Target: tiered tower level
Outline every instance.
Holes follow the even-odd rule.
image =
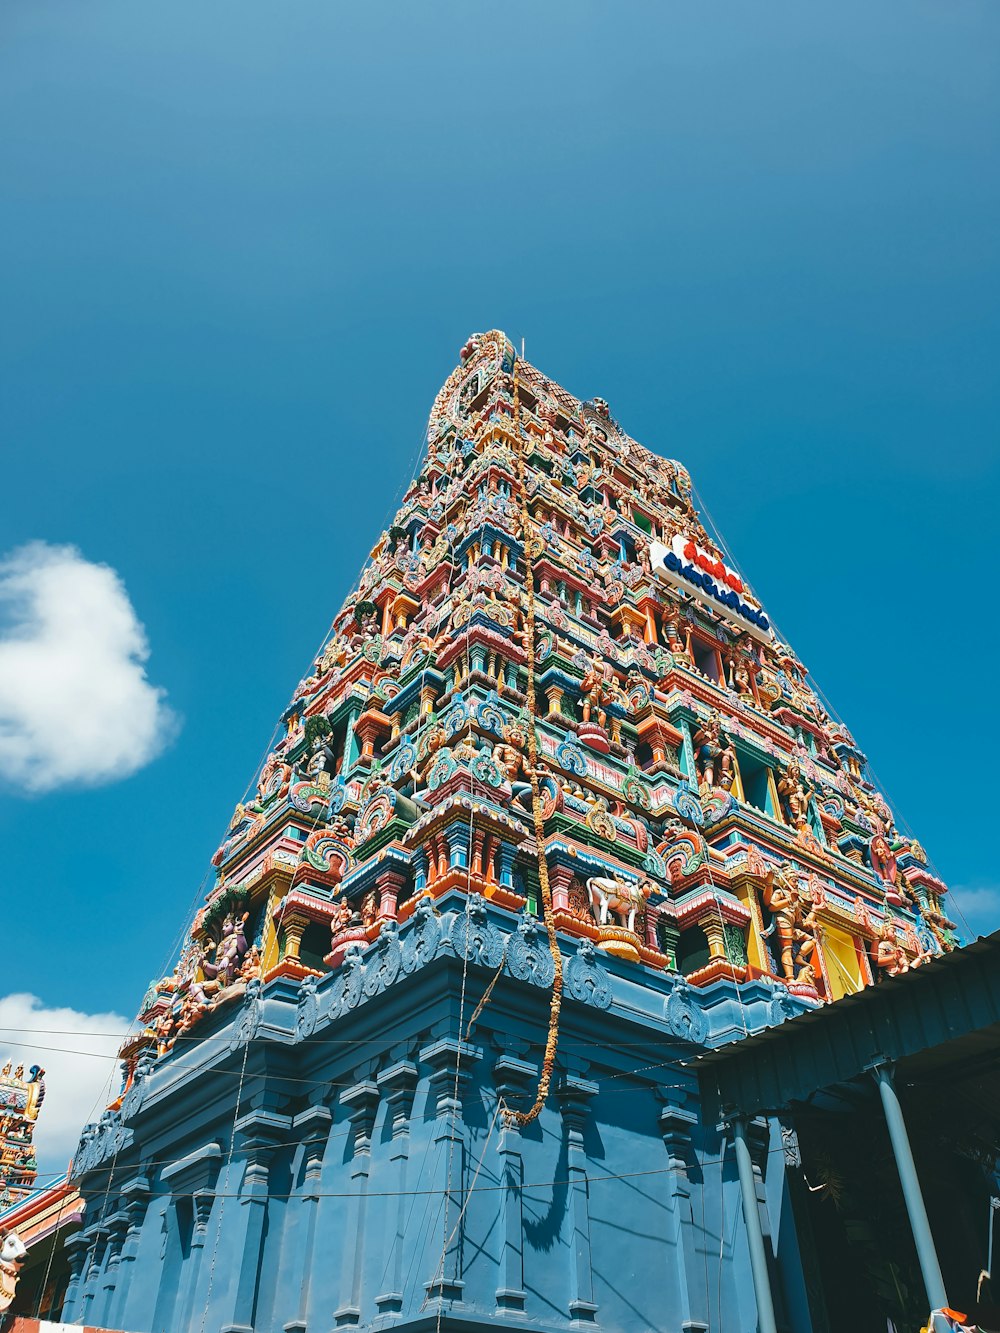
[[[125,1056],[124,1094],[82,1138],[76,1171],[91,1202],[68,1307],[70,1315],[135,1329],[180,1328],[205,1305],[212,1330],[403,1326],[436,1316],[518,1320],[520,1327],[704,1328],[745,1326],[751,1294],[744,1243],[727,1241],[736,1210],[722,1127],[701,1124],[689,1055],[915,966],[957,943],[922,847],[900,832],[850,733],[823,708],[800,663],[695,507],[688,472],[629,438],[600,398],[581,403],[516,354],[502,332],[472,336],[432,409],[423,464],[282,718],[283,732],[213,859],[217,877],[174,974],[151,986]],[[150,1264],[148,1284],[125,1283],[125,1260]]]

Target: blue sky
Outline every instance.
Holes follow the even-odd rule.
[[[153,744],[132,675],[110,722],[117,744],[161,753],[130,776],[89,789],[79,779],[34,795],[30,755],[0,797],[4,876],[4,989],[84,1012],[132,1014],[148,980],[166,968],[216,847],[289,696],[412,471],[430,404],[470,331],[502,326],[547,373],[581,396],[600,394],[634,437],[685,464],[733,552],[980,930],[1000,925],[1000,899],[983,796],[1000,639],[991,589],[998,482],[1000,11],[994,3],[522,4],[176,3],[10,1],[0,48],[2,339],[0,556],[36,540],[114,569],[149,641],[147,672],[173,714]],[[48,642],[38,689],[55,690],[67,639]],[[74,722],[50,718],[67,745]]]

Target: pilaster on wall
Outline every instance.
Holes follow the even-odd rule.
[[[389,1157],[393,1172],[389,1188],[397,1193],[397,1197],[385,1199],[385,1222],[382,1248],[385,1255],[384,1272],[388,1278],[385,1290],[376,1296],[375,1303],[381,1316],[399,1315],[403,1310],[404,1238],[407,1207],[406,1191],[410,1145],[410,1119],[418,1074],[417,1066],[411,1060],[398,1060],[378,1075],[377,1083],[386,1104],[391,1133]]]
[[[442,1215],[442,1251],[436,1270],[426,1285],[429,1309],[435,1310],[441,1306],[452,1308],[461,1303],[464,1284],[462,1272],[463,1254],[461,1221],[467,1166],[467,1145],[462,1110],[464,1093],[475,1065],[482,1057],[481,1050],[455,1038],[444,1038],[422,1048],[419,1059],[431,1067],[430,1088],[436,1103],[436,1118],[433,1135],[437,1158],[437,1175],[443,1201]]]
[[[239,1193],[239,1218],[235,1251],[241,1258],[229,1322],[222,1323],[220,1333],[253,1333],[254,1315],[259,1267],[267,1217],[269,1170],[272,1158],[291,1125],[291,1117],[260,1106],[236,1121],[235,1131],[241,1140],[241,1150],[245,1158],[245,1167]]]
[[[80,1231],[68,1236],[63,1245],[64,1253],[69,1266],[70,1275],[63,1303],[63,1313],[66,1318],[73,1319],[76,1315],[77,1303],[81,1297],[85,1266],[89,1249],[89,1242],[84,1232]]]
[[[334,1313],[335,1326],[352,1328],[361,1322],[361,1295],[368,1198],[368,1184],[371,1166],[371,1139],[380,1095],[378,1086],[372,1077],[372,1066],[368,1064],[356,1071],[356,1082],[342,1091],[340,1101],[346,1109],[353,1132],[350,1171],[351,1193],[348,1202],[346,1236],[354,1240],[344,1246],[341,1271],[341,1292],[346,1294],[346,1298]]]
[[[495,1295],[498,1315],[523,1314],[527,1293],[524,1288],[523,1249],[524,1237],[522,1195],[524,1170],[523,1165],[521,1127],[515,1122],[502,1119],[498,1146],[499,1174],[503,1187],[500,1237],[499,1279]],[[508,1039],[505,1053],[494,1063],[494,1077],[500,1106],[517,1111],[538,1078],[538,1065],[517,1057],[527,1052],[528,1043]]]
[[[302,1180],[299,1197],[305,1215],[301,1228],[302,1241],[296,1252],[297,1270],[292,1272],[291,1289],[297,1292],[297,1315],[283,1325],[284,1333],[305,1333],[318,1218],[322,1166],[332,1122],[332,1112],[326,1105],[317,1102],[298,1113],[292,1120],[292,1137],[299,1136],[302,1147]]]
[[[596,1324],[598,1305],[594,1302],[589,1207],[589,1192],[584,1135],[591,1100],[599,1091],[597,1082],[566,1073],[561,1079],[557,1090],[567,1141],[568,1206],[570,1233],[570,1295],[568,1313],[577,1326]]]
[[[108,1231],[104,1220],[100,1218],[84,1230],[81,1234],[86,1237],[88,1244],[81,1287],[82,1322],[86,1323],[91,1322],[97,1295],[99,1277],[107,1251]]]
[[[172,1196],[168,1208],[175,1230],[179,1233],[178,1209],[181,1200],[192,1199],[192,1220],[189,1261],[182,1266],[180,1282],[174,1306],[178,1323],[182,1325],[190,1321],[199,1287],[205,1246],[223,1154],[219,1142],[211,1141],[195,1151],[167,1166],[161,1174],[162,1185],[168,1188]],[[124,1303],[118,1321],[123,1328],[129,1327],[129,1306],[135,1301],[137,1316],[141,1318],[140,1291],[133,1298],[130,1289],[123,1288]],[[165,1213],[165,1224],[169,1226],[168,1217]]]
[[[682,1316],[681,1329],[686,1333],[709,1333],[709,1296],[705,1283],[703,1266],[696,1251],[691,1181],[689,1171],[694,1161],[693,1133],[699,1123],[696,1111],[684,1105],[684,1093],[664,1092],[660,1094],[664,1102],[659,1119],[661,1133],[668,1158],[669,1232],[676,1258]]]

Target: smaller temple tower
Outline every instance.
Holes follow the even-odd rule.
[[[23,1065],[13,1068],[13,1061],[9,1059],[0,1072],[0,1211],[19,1202],[32,1191],[37,1174],[37,1166],[33,1141],[34,1127],[45,1095],[44,1071],[39,1065],[32,1065],[26,1076]]]

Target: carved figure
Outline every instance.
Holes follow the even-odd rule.
[[[609,668],[599,657],[595,655],[581,683],[582,701],[582,719],[585,724],[595,720],[594,716],[596,712],[596,723],[602,728],[606,727],[607,715],[604,705],[613,697],[612,685],[609,676]]]
[[[0,1314],[8,1310],[14,1300],[20,1269],[29,1252],[16,1232],[0,1229]]]
[[[202,960],[201,967],[206,977],[217,982],[219,989],[224,989],[235,981],[248,948],[248,944],[245,934],[245,924],[249,916],[249,912],[244,912],[242,917],[227,916],[223,924],[219,944],[210,944],[206,952],[214,952],[215,958],[214,962],[206,958]]]
[[[815,980],[813,957],[816,946],[815,930],[816,926],[815,904],[807,909],[798,888],[794,867],[786,862],[778,871],[770,870],[764,882],[763,895],[764,903],[773,918],[772,928],[777,934],[783,976],[787,982],[812,985]]]
[[[351,924],[353,914],[349,902],[342,897],[336,904],[330,919],[331,935],[334,939]]]
[[[879,968],[885,971],[891,976],[902,975],[908,971],[910,966],[905,954],[898,942],[894,923],[892,917],[887,915],[880,932],[876,955],[876,962]]]
[[[799,762],[793,757],[789,761],[784,773],[777,782],[777,790],[783,812],[788,822],[796,829],[808,827],[808,815],[809,797],[805,787]]]
[[[637,915],[644,906],[651,889],[649,884],[633,885],[617,877],[591,877],[586,881],[591,905],[600,926],[609,925],[609,915],[614,914],[619,925],[634,933]]]
[[[730,658],[730,667],[729,682],[732,689],[743,699],[753,700],[752,675],[750,661],[744,654],[737,652]]]
[[[522,752],[512,745],[505,742],[495,744],[492,757],[504,773],[511,787],[513,801],[526,810],[530,811],[532,794],[530,781],[524,780],[521,775],[527,775],[527,770]]]
[[[692,739],[700,785],[703,790],[717,786],[729,791],[735,776],[735,755],[731,744],[722,732],[719,714],[713,711],[699,726]]]

